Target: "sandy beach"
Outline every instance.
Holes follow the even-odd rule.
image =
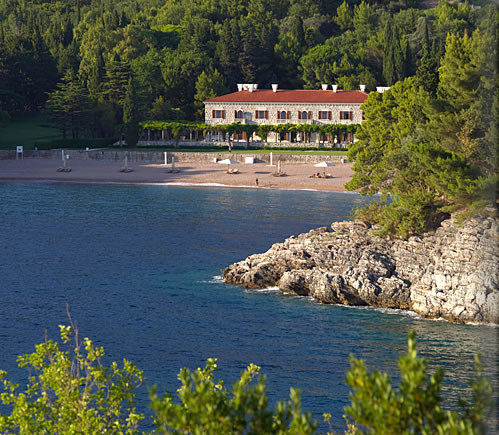
[[[119,172],[124,163],[119,162],[92,160],[73,160],[67,163],[72,172],[56,172],[61,165],[61,161],[56,159],[39,159],[32,158],[23,160],[0,160],[0,182],[25,181],[81,182],[122,183],[185,183],[197,185],[206,184],[216,184],[228,186],[246,186],[257,187],[258,178],[258,187],[270,188],[306,189],[344,191],[344,184],[351,179],[352,171],[352,163],[339,163],[334,166],[325,168],[325,173],[332,176],[327,178],[314,178],[310,176],[319,173],[324,175],[324,169],[315,167],[311,164],[286,164],[281,166],[281,171],[287,175],[278,177],[273,175],[277,170],[277,166],[269,166],[264,163],[247,164],[242,163],[230,166],[240,172],[236,174],[227,174],[227,165],[213,163],[185,162],[177,163],[175,167],[178,172],[170,173],[171,165],[130,163],[131,172]]]

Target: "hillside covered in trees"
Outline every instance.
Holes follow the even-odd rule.
[[[318,89],[322,83],[337,84],[342,89],[355,89],[364,83],[369,91],[378,86],[392,86],[385,94],[372,93],[363,107],[366,121],[355,136],[360,140],[350,147],[349,156],[355,163],[355,174],[346,187],[370,194],[382,192],[387,200],[359,213],[362,219],[383,225],[383,233],[395,233],[403,237],[432,228],[451,213],[466,210],[468,214],[480,213],[496,202],[497,118],[497,5],[478,5],[440,0],[435,8],[423,8],[418,0],[221,0],[75,0],[44,1],[0,0],[0,124],[45,110],[66,138],[112,138],[124,133],[128,144],[137,143],[139,121],[197,121],[204,120],[203,100],[235,90],[237,83],[257,83],[264,89],[277,82],[281,88]]]
[[[133,117],[139,120],[203,119],[202,100],[235,89],[238,82],[258,83],[265,88],[276,82],[283,88],[318,88],[321,83],[335,83],[344,89],[353,89],[362,83],[370,90],[415,75],[422,76],[426,87],[433,90],[438,84],[438,66],[445,53],[445,40],[448,32],[460,36],[472,33],[488,13],[488,8],[472,8],[469,4],[449,3],[443,0],[434,9],[419,9],[418,0],[381,1],[297,0],[36,0],[0,0],[0,122],[48,109],[55,117],[61,128],[76,137],[83,134],[97,137],[114,136],[116,126]]]

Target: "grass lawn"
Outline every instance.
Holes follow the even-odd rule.
[[[25,149],[29,150],[34,149],[34,143],[39,140],[56,139],[62,139],[61,133],[56,129],[48,125],[49,124],[46,118],[42,115],[38,115],[34,117],[20,121],[12,121],[4,127],[0,127],[0,149],[5,149],[7,150],[16,149],[16,146],[24,146]]]

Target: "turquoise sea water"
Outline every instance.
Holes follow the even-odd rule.
[[[66,303],[83,336],[88,336],[104,347],[109,360],[130,359],[145,372],[146,385],[158,384],[158,390],[174,392],[178,386],[177,374],[180,367],[201,367],[208,357],[217,357],[219,362],[219,376],[231,383],[249,363],[259,364],[267,378],[268,392],[272,401],[288,399],[290,385],[301,389],[303,406],[319,420],[323,412],[331,412],[337,428],[342,428],[342,409],[348,402],[348,389],[344,383],[349,354],[364,358],[370,368],[389,371],[396,379],[396,356],[405,351],[408,330],[417,330],[419,352],[429,359],[431,367],[442,366],[446,371],[444,390],[447,406],[453,406],[457,397],[470,395],[469,382],[473,375],[473,354],[482,352],[487,374],[496,380],[497,354],[497,328],[488,326],[456,325],[441,321],[427,321],[406,313],[322,305],[308,299],[284,295],[272,290],[258,292],[224,284],[220,278],[222,268],[251,254],[267,250],[272,244],[289,236],[348,217],[364,200],[356,195],[343,193],[232,188],[80,184],[34,184],[8,183],[0,186],[0,369],[8,370],[14,380],[25,379],[27,374],[15,366],[16,355],[33,351],[34,344],[43,341],[45,329],[50,337],[57,338],[58,324],[67,323]],[[144,411],[148,401],[145,387],[140,398]]]

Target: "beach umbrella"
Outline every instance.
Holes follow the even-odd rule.
[[[228,158],[228,159],[219,160],[217,163],[222,164],[226,164],[230,165],[231,164],[238,164],[239,162],[239,161],[231,159]]]
[[[316,167],[320,167],[324,168],[324,177],[325,175],[325,168],[327,167],[334,166],[334,163],[324,161],[319,163],[318,163],[313,166]]]
[[[224,159],[217,162],[219,164],[224,164],[228,165],[228,169],[229,169],[231,164],[238,164],[239,162],[239,161],[228,158],[229,159]]]

